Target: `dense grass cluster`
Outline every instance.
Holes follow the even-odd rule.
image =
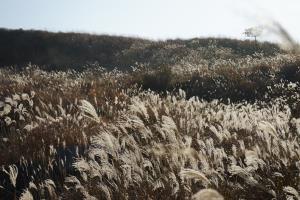
[[[128,72],[108,71],[99,67],[81,72],[71,71],[46,72],[35,66],[28,66],[25,70],[0,69],[0,199],[174,199],[299,199],[300,182],[299,169],[300,147],[299,143],[300,125],[299,113],[300,77],[300,64],[298,56],[277,54],[269,57],[259,55],[232,60],[224,59],[215,60],[212,64],[208,59],[198,60],[199,64],[179,63],[170,67],[150,68],[146,66],[139,66]]]

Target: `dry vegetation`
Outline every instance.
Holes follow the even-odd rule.
[[[101,68],[95,68],[81,72],[72,71],[46,72],[35,66],[29,66],[21,71],[10,69],[0,69],[0,199],[178,199],[296,199],[300,199],[300,140],[299,96],[300,92],[300,62],[297,56],[290,54],[279,54],[275,56],[253,55],[234,60],[221,58],[212,60],[191,54],[171,67],[150,68],[146,66],[138,66],[129,72],[107,71]],[[214,49],[213,54],[226,55],[226,51],[219,52]]]

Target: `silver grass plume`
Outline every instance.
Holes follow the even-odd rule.
[[[203,183],[209,184],[210,182],[208,178],[202,173],[199,171],[192,169],[182,169],[179,174],[182,178],[189,179],[199,180],[205,182]]]
[[[18,169],[16,165],[11,165],[7,168],[9,168],[8,172],[7,170],[3,168],[2,171],[6,173],[9,177],[12,185],[15,187],[16,187],[16,181],[18,174]]]
[[[94,107],[91,103],[85,100],[81,100],[81,102],[80,100],[81,106],[79,106],[80,110],[82,111],[84,116],[97,122],[98,124],[100,121],[100,119],[95,108]]]
[[[294,196],[297,200],[299,200],[300,198],[300,196],[297,190],[294,188],[290,186],[287,186],[283,188],[283,191],[289,195],[290,197],[290,195]],[[295,199],[293,197],[291,198],[288,199]]]
[[[217,191],[213,189],[203,189],[201,190],[192,196],[192,200],[224,200],[223,196]]]
[[[34,200],[33,196],[32,195],[28,189],[26,189],[21,195],[19,199],[20,200]]]

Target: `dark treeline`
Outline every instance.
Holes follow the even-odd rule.
[[[230,39],[204,38],[200,39],[180,40],[152,41],[143,39],[126,37],[102,35],[95,35],[79,33],[56,33],[44,31],[26,30],[21,29],[17,30],[0,29],[0,66],[12,66],[19,67],[26,66],[29,62],[37,65],[42,66],[46,69],[67,69],[71,67],[74,69],[82,69],[82,67],[96,64],[104,67],[110,69],[117,67],[120,69],[125,69],[137,63],[146,63],[151,66],[172,65],[193,53],[201,50],[198,49],[209,47],[225,48],[230,50],[229,58],[241,57],[254,54],[256,52],[261,52],[265,55],[272,55],[281,51],[277,45],[268,42],[256,44],[255,42],[247,40],[245,41]],[[202,59],[206,57],[203,53],[199,53]]]

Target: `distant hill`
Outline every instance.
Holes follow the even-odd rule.
[[[153,41],[137,38],[103,35],[96,35],[80,33],[56,33],[44,31],[26,30],[16,30],[0,29],[0,66],[12,66],[21,67],[26,65],[30,62],[42,66],[46,69],[66,69],[71,67],[74,69],[82,69],[83,66],[90,66],[96,64],[111,69],[116,67],[120,69],[127,69],[131,66],[137,63],[145,63],[151,66],[173,65],[184,60],[191,62],[197,62],[197,59],[209,59],[213,55],[215,59],[219,57],[231,59],[252,55],[256,52],[262,53],[267,56],[273,55],[282,51],[276,44],[266,42],[256,44],[255,42],[247,40],[243,41],[239,40],[220,38],[197,38],[186,40],[179,40]]]

